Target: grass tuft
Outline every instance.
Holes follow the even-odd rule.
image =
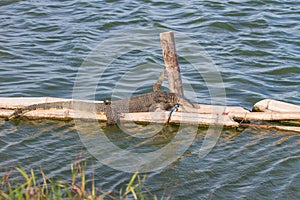
[[[76,199],[95,200],[110,199],[114,200],[118,199],[122,200],[133,199],[140,199],[142,200],[147,199],[145,195],[150,196],[152,200],[158,198],[145,189],[144,183],[147,177],[139,174],[138,172],[134,173],[128,183],[120,189],[119,195],[117,196],[111,191],[100,191],[95,188],[95,182],[93,176],[91,187],[93,187],[88,189],[86,185],[86,169],[87,165],[86,162],[79,161],[77,162],[71,163],[70,167],[71,175],[70,181],[58,181],[47,178],[41,166],[40,171],[41,177],[37,177],[32,168],[28,173],[21,167],[14,168],[25,178],[23,182],[14,181],[10,180],[11,171],[2,177],[1,176],[0,195],[0,199],[9,199],[32,200],[61,199]],[[36,180],[42,180],[39,182]]]

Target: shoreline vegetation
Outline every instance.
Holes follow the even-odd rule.
[[[40,169],[41,177],[37,177],[32,167],[28,172],[19,166],[15,168],[23,178],[23,181],[15,180],[11,180],[10,173],[7,173],[1,177],[0,194],[0,199],[37,200],[60,199],[74,199],[95,200],[110,199],[115,200],[138,199],[152,199],[156,200],[159,198],[150,192],[144,184],[147,175],[142,175],[137,172],[133,174],[127,184],[123,185],[119,191],[103,191],[96,188],[94,178],[92,181],[91,186],[89,189],[86,182],[86,168],[87,164],[86,161],[78,161],[70,164],[71,177],[67,180],[56,180],[47,178],[42,167]],[[163,197],[160,199],[170,199],[170,197]]]

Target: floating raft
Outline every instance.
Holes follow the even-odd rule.
[[[300,121],[300,106],[284,102],[267,99],[258,102],[252,107],[255,112],[251,112],[241,107],[235,106],[217,106],[201,104],[195,104],[195,106],[199,108],[197,113],[174,112],[170,120],[170,123],[177,124],[183,123],[188,124],[203,125],[207,126],[214,125],[220,125],[233,128],[242,127],[248,127],[273,128],[281,130],[293,131],[300,132],[300,127],[296,126],[279,126],[275,125],[253,124],[249,123],[252,121],[285,121],[289,120],[296,121]],[[66,120],[77,119],[84,119],[106,121],[107,119],[104,113],[95,113],[80,111],[69,109],[52,109],[46,110],[41,109],[37,110],[33,110],[25,113],[21,116],[31,119],[41,119],[41,118]],[[0,98],[0,117],[8,117],[18,108],[23,108],[30,105],[44,103],[66,101],[71,101],[69,99],[46,97],[21,97],[3,98]],[[150,112],[128,113],[122,113],[120,117],[120,121],[125,122],[145,122],[166,123],[168,119],[169,113],[167,110],[162,112]],[[101,101],[94,101],[78,100],[70,99],[73,101],[79,102],[104,103]]]
[[[188,123],[193,124],[208,125],[216,123],[222,125],[233,127],[237,127],[238,123],[232,120],[231,115],[213,114],[213,110],[221,110],[225,113],[237,113],[242,114],[249,113],[249,111],[241,107],[226,107],[205,105],[197,104],[197,107],[201,107],[201,112],[195,113],[174,112],[171,118],[170,123]],[[22,115],[23,116],[30,119],[38,119],[42,118],[59,119],[69,120],[72,119],[93,119],[97,120],[106,121],[107,119],[105,113],[93,113],[69,109],[51,109],[47,110],[40,109],[27,112]],[[13,113],[15,109],[19,108],[23,108],[27,106],[36,104],[45,103],[65,101],[70,101],[72,100],[68,99],[47,97],[38,97],[34,98],[30,97],[23,97],[1,98],[0,96],[0,117],[8,117]],[[163,112],[147,112],[129,113],[125,113],[121,114],[120,119],[122,121],[147,122],[152,122],[163,123],[167,122],[169,114],[168,110]],[[72,101],[81,102],[99,103],[103,103],[103,101],[97,101],[75,100],[73,99]],[[216,121],[217,118],[221,118]]]

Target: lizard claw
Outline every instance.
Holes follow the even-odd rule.
[[[23,111],[23,109],[21,108],[17,108],[11,115],[5,118],[5,121],[9,121],[14,119],[18,117],[19,117],[19,116]]]

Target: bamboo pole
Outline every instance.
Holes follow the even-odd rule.
[[[87,112],[69,109],[48,109],[46,110],[40,109],[36,110],[33,110],[25,113],[21,116],[31,119],[40,119],[44,118],[51,119],[67,120],[76,119],[83,119],[96,120],[107,121],[106,115],[102,113],[97,113]],[[174,112],[171,118],[170,123],[174,123],[178,124],[183,123],[187,124],[210,125],[223,125],[227,127],[238,127],[238,123],[233,121],[230,117],[225,115],[211,114],[188,113],[178,112]],[[166,123],[170,113],[169,111],[162,111],[160,112],[150,112],[128,113],[121,113],[120,120],[126,122],[143,122]],[[11,115],[14,111],[14,109],[2,108],[0,111],[0,117],[7,117]],[[13,107],[16,108],[16,107],[20,108],[24,107],[21,102],[17,105],[15,100]],[[33,98],[29,98],[24,101],[26,105],[28,100]],[[0,105],[4,103],[2,98],[2,103],[0,100]],[[36,101],[41,101],[41,99],[37,99]],[[65,101],[67,99],[61,99]]]
[[[262,112],[299,112],[300,114],[300,106],[289,103],[284,102],[270,99],[265,99],[256,103],[253,107],[253,111]]]
[[[236,113],[238,112],[234,113],[230,113],[230,114],[235,121],[272,121],[291,120],[300,120],[300,112],[259,112],[240,113]]]
[[[179,112],[174,112],[169,122],[171,123],[178,124],[182,124],[180,123],[186,124],[205,125],[209,126],[210,125],[222,125],[228,127],[238,127],[240,123],[233,121],[231,117],[226,115],[210,114],[189,113]],[[166,123],[168,119],[169,115],[169,111],[164,111],[160,112],[150,112],[128,113],[123,113],[120,119],[122,121],[148,122],[161,123]]]
[[[54,102],[67,102],[71,101],[75,102],[79,105],[86,102],[91,104],[96,103],[103,103],[103,101],[78,100],[74,99],[55,98],[51,97],[12,97],[10,98],[0,97],[0,117],[9,117],[13,113],[15,109],[19,108],[23,108],[30,105],[47,103]],[[56,119],[67,119],[65,120],[76,118],[88,119],[107,120],[104,114],[81,111],[69,109],[41,109],[37,110],[32,110],[21,115],[31,119],[45,118]]]
[[[22,114],[22,117],[25,117],[29,119],[51,119],[66,120],[79,119],[98,120],[103,121],[107,121],[107,119],[105,115],[100,113],[94,113],[81,111],[69,109],[51,109],[47,110],[33,110]],[[15,110],[4,109],[0,109],[0,117],[9,117],[14,111]]]
[[[280,112],[250,112],[240,107],[233,106],[224,108],[225,112],[222,114],[212,114],[211,112],[215,106],[208,105],[196,104],[196,108],[198,106],[202,107],[201,113],[194,113],[174,112],[169,123],[174,123],[178,124],[183,123],[189,124],[206,125],[208,126],[213,125],[222,125],[226,127],[255,127],[267,129],[273,129],[289,131],[300,132],[300,127],[294,126],[281,126],[257,124],[247,124],[243,123],[241,124],[235,121],[246,121],[257,120],[261,121],[266,120],[300,120],[300,113],[286,112],[278,113]],[[22,116],[32,119],[37,119],[46,118],[63,120],[80,119],[85,119],[106,121],[107,119],[104,113],[96,113],[80,111],[69,109],[54,109],[44,110],[33,110],[26,113]],[[0,117],[7,117],[11,115],[16,108],[22,108],[33,104],[42,103],[64,101],[84,102],[95,103],[102,103],[102,101],[93,101],[68,99],[45,97],[36,97],[38,98],[24,97],[22,98],[14,97],[12,98],[0,98]],[[168,120],[169,112],[167,111],[160,112],[152,112],[130,113],[125,113],[121,114],[120,120],[126,122],[130,121],[135,122],[145,122],[164,123]]]
[[[63,98],[45,97],[0,97],[0,109],[11,109],[22,108],[30,105],[37,104],[55,102],[60,102],[71,101],[80,102],[99,103],[103,103],[103,101],[99,101],[83,100],[67,99]]]
[[[212,125],[222,125],[226,127],[235,128],[252,128],[269,129],[273,129],[285,131],[291,131],[295,132],[300,133],[300,127],[294,126],[279,126],[275,125],[253,124],[248,124],[244,123],[240,124],[232,120],[232,119],[229,115],[220,117],[220,115],[203,114],[191,113],[187,113],[175,112],[172,116],[170,123],[180,124],[179,123],[199,125],[209,126]],[[35,110],[24,114],[24,116],[30,119],[54,119],[65,120],[80,119],[95,120],[106,121],[107,119],[104,114],[83,112],[66,109],[58,110],[52,109],[50,110]],[[164,123],[166,122],[169,114],[169,112],[147,112],[143,113],[122,113],[120,120],[124,122],[143,122]],[[0,117],[7,117],[14,112],[14,110],[0,109]],[[217,117],[220,120],[216,120]]]
[[[184,92],[183,92],[181,76],[179,67],[174,38],[174,36],[173,32],[162,32],[164,33],[160,33],[161,46],[167,73],[168,79],[169,89],[171,93],[180,94],[178,95],[184,96]]]
[[[212,106],[208,105],[196,104],[196,107],[201,107],[202,110],[195,109],[195,111],[199,111],[203,113],[192,113],[174,112],[171,118],[170,123],[185,123],[205,125],[212,125],[217,121],[225,126],[233,127],[239,125],[229,117],[225,116],[224,120],[220,116],[216,114],[212,115],[212,111],[214,110],[214,107],[221,107],[219,106]],[[70,109],[40,109],[38,110],[34,110],[24,113],[22,116],[32,119],[48,118],[53,119],[68,120],[76,118],[77,119],[91,119],[107,121],[105,114],[88,112],[81,111],[77,111]],[[86,100],[66,99],[61,98],[41,97],[13,97],[11,98],[0,98],[0,117],[8,117],[13,113],[15,108],[23,108],[27,106],[35,104],[44,103],[66,101],[72,101],[77,102],[80,106],[80,102],[99,103],[104,103],[101,101],[90,101]],[[165,122],[168,118],[169,112],[157,112],[153,113],[123,113],[124,119],[121,116],[121,120],[127,121],[146,122],[157,122],[161,123]],[[239,112],[249,112],[240,107],[224,107],[224,110],[228,112],[238,111]]]
[[[232,120],[231,116],[226,116],[221,118],[216,122],[216,117],[221,117],[216,115],[205,114],[185,113],[175,112],[172,116],[170,123],[181,123],[207,126],[214,125],[222,125],[226,127],[235,128],[248,128],[273,129],[285,131],[291,131],[300,133],[300,127],[294,126],[280,126],[274,125],[252,124],[240,124]],[[66,109],[60,110],[56,110],[52,109],[50,110],[35,110],[24,114],[24,116],[30,119],[49,119],[70,120],[75,118],[80,119],[95,120],[106,121],[107,119],[105,115],[71,110]],[[148,113],[123,113],[120,120],[124,122],[146,122],[161,123],[165,123],[168,117],[169,112],[156,112],[152,113],[146,112]],[[8,110],[0,109],[0,116],[7,117],[14,112],[12,110]]]
[[[207,114],[211,114],[216,112],[216,110],[218,111],[222,111],[224,115],[225,114],[234,113],[245,114],[251,112],[239,106],[219,106],[215,105],[199,104],[192,104],[194,105],[194,109],[188,109],[195,113]],[[182,111],[183,111],[183,109],[181,107],[177,110]]]
[[[92,101],[86,100],[66,99],[62,98],[44,97],[0,97],[0,110],[3,109],[12,110],[10,109],[22,108],[30,105],[43,103],[71,101],[77,102],[102,103],[104,102],[102,101]],[[249,113],[249,111],[241,107],[237,106],[220,106],[201,104],[194,104],[195,107],[194,112],[197,113],[206,114],[210,114],[214,113],[214,110],[223,110],[225,114],[226,113],[238,113],[240,114]],[[181,111],[181,108],[178,110]]]
[[[106,116],[103,114],[86,112],[82,111],[75,111],[71,109],[51,109],[47,110],[33,110],[26,113],[23,116],[30,118],[48,118],[65,119],[78,118],[89,119],[106,120]],[[300,113],[262,113],[264,112],[250,113],[231,112],[227,115],[235,121],[272,121],[295,120],[300,120]],[[190,120],[193,124],[193,117],[202,117],[206,115],[213,115],[210,113],[192,113],[176,112],[172,115],[178,115],[175,113],[185,113],[181,115],[186,117],[177,123],[185,122]],[[0,117],[7,117],[11,115],[14,111],[13,109],[0,109]],[[145,121],[143,119],[144,112],[141,116],[141,121]],[[139,121],[139,118],[135,118],[136,121]],[[150,117],[144,116],[148,119]],[[20,108],[24,106],[18,106]],[[217,116],[216,114],[212,116]],[[137,114],[132,114],[135,115]]]

